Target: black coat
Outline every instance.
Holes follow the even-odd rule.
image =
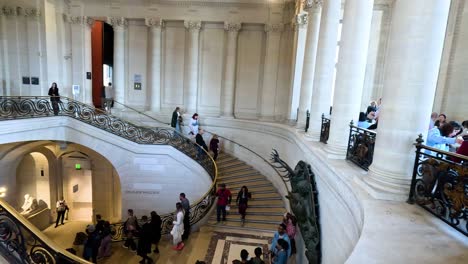
[[[152,232],[153,232],[152,237],[152,243],[159,243],[159,242],[161,238],[161,234],[162,230],[161,225],[162,225],[162,221],[159,215],[157,215],[155,219],[152,219],[150,223]]]
[[[196,143],[202,147],[207,151],[208,151],[208,148],[201,134],[198,133],[195,138],[196,139]]]
[[[151,245],[153,232],[152,227],[150,223],[146,223],[142,225],[139,238],[137,251],[138,255],[145,255],[149,253],[151,253]]]
[[[171,127],[175,128],[178,120],[178,115],[176,111],[174,111],[172,115],[171,123]]]
[[[48,95],[51,96],[50,100],[53,101],[59,101],[60,99],[59,90],[60,89],[56,88],[55,89],[51,87],[48,92]]]

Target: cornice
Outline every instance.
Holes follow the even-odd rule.
[[[282,2],[272,3],[266,1],[262,3],[248,2],[238,3],[228,2],[204,0],[191,1],[187,0],[185,1],[163,0],[154,0],[150,3],[157,5],[175,6],[186,7],[203,7],[226,8],[265,8],[270,7],[283,8],[286,4]]]
[[[93,27],[92,26],[94,22],[94,19],[90,18],[92,17],[82,16],[73,16],[68,14],[64,14],[63,17],[68,23],[76,25],[81,25],[89,27]]]

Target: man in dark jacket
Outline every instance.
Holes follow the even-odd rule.
[[[154,211],[152,211],[151,214],[151,219],[150,223],[152,232],[153,232],[152,237],[152,243],[155,244],[155,249],[152,251],[155,253],[159,253],[159,250],[158,245],[160,241],[161,237],[162,227],[161,229],[162,222],[161,217]]]
[[[153,233],[152,226],[148,221],[148,217],[146,215],[142,216],[141,221],[143,222],[138,243],[137,254],[142,257],[142,260],[138,263],[145,263],[147,260],[147,263],[153,263],[153,260],[149,257],[146,255],[151,252],[151,247],[152,237]]]
[[[197,159],[201,158],[204,153],[203,148],[206,151],[208,151],[208,148],[202,136],[204,132],[201,128],[195,138],[198,145],[198,150]]]
[[[180,113],[179,114],[180,108],[178,107],[176,107],[172,115],[171,122],[171,127],[175,128],[176,131],[180,133],[181,132],[180,127],[180,122],[181,118]]]

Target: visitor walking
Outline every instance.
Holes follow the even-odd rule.
[[[176,107],[172,115],[171,123],[171,127],[172,127],[179,133],[181,133],[181,129],[180,124],[181,126],[182,117],[180,113],[180,107]]]
[[[101,215],[97,214],[96,217],[97,224],[96,225],[96,230],[100,236],[101,237],[101,241],[99,249],[98,257],[100,258],[105,257],[109,257],[111,254],[111,233],[110,224],[108,221],[102,220],[102,219]]]
[[[238,207],[239,214],[241,215],[241,221],[243,225],[245,222],[246,211],[248,206],[248,202],[250,194],[248,191],[248,189],[246,186],[242,186],[241,189],[238,194],[236,200]]]
[[[96,231],[96,227],[93,225],[88,225],[86,229],[87,238],[84,244],[83,258],[88,261],[91,259],[93,263],[97,263],[97,258],[100,242],[100,236],[98,232]]]
[[[193,136],[197,135],[197,134],[199,130],[199,115],[196,113],[194,113],[190,121],[189,126],[189,130],[190,128],[189,134]]]
[[[184,209],[184,221],[183,219],[184,227],[184,233],[182,236],[182,240],[186,240],[189,236],[190,232],[190,203],[188,199],[186,197],[185,193],[180,193],[180,194],[179,198]]]
[[[184,216],[184,212],[182,204],[179,201],[176,205],[176,217],[174,222],[173,220],[173,227],[170,233],[172,235],[173,239],[173,249],[176,250],[182,250],[184,246],[184,244],[182,241],[182,236],[184,232],[184,225],[183,220]]]
[[[223,183],[224,184],[220,184],[220,188],[217,190],[216,195],[218,197],[217,204],[217,222],[219,223],[221,219],[221,213],[222,215],[222,220],[226,222],[226,206],[231,203],[232,195],[229,189],[227,189],[225,184]]]
[[[151,221],[150,223],[152,226],[151,230],[153,231],[152,238],[152,243],[155,244],[155,249],[152,251],[155,253],[159,253],[159,249],[158,247],[161,237],[162,228],[161,227],[162,223],[161,218],[155,211],[152,211],[151,214]]]
[[[151,248],[152,236],[153,232],[152,229],[152,225],[148,222],[148,218],[145,214],[141,219],[143,223],[141,229],[139,233],[138,247],[137,254],[143,259],[138,263],[142,263],[144,264],[147,260],[147,263],[153,263],[153,260],[149,257],[146,255],[151,252]]]
[[[196,135],[195,140],[196,138],[196,143],[198,144],[197,148],[198,152],[197,153],[196,158],[199,159],[203,156],[205,151],[208,151],[208,148],[204,140],[202,134],[203,136],[204,132],[203,129],[200,129]]]
[[[219,153],[219,140],[217,135],[215,134],[213,134],[212,139],[211,139],[209,144],[210,146],[210,150],[214,153],[213,160],[216,161]]]
[[[135,216],[134,215],[133,209],[128,209],[128,217],[125,223],[124,224],[124,233],[126,236],[126,240],[123,246],[124,248],[128,248],[135,253],[136,249],[136,245],[134,241],[134,237],[138,229],[139,229],[137,217]]]

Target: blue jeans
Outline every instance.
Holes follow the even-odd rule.
[[[222,212],[222,217],[223,221],[226,221],[226,205],[217,205],[217,220],[219,223],[221,214]]]

